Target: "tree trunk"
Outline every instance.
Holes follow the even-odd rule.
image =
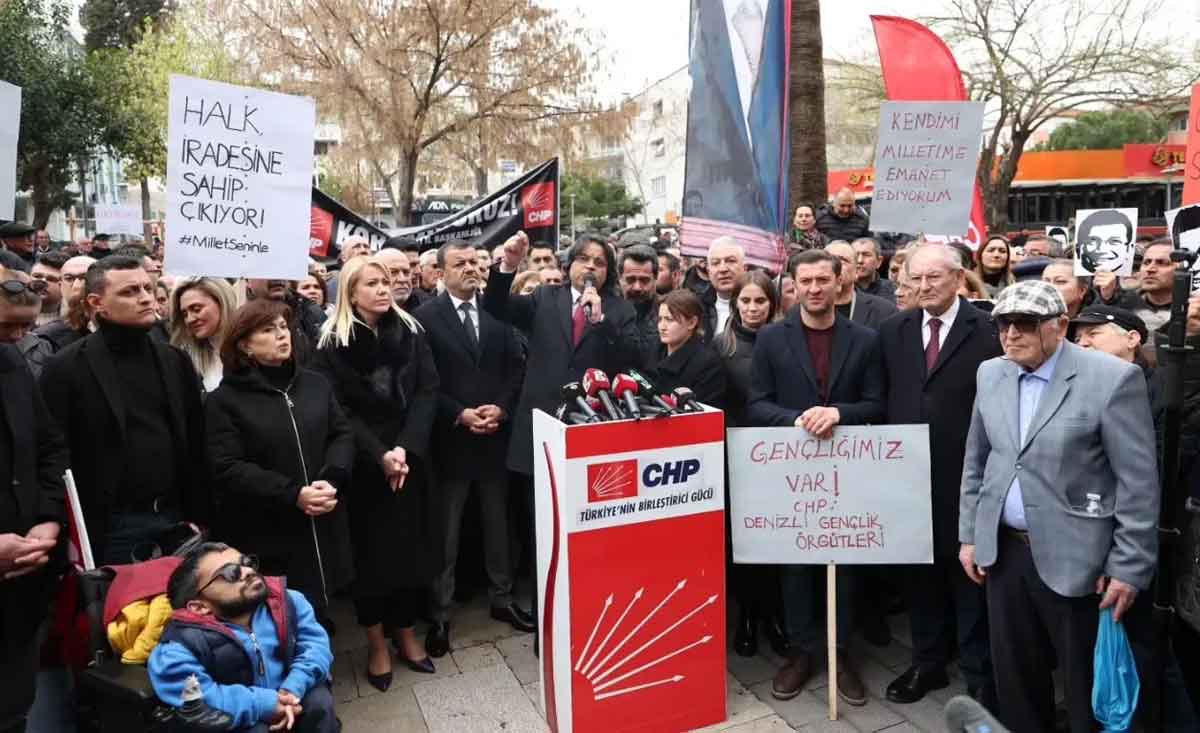
[[[414,195],[417,162],[419,157],[419,149],[402,150],[396,174],[397,192],[394,213],[397,225],[401,227],[412,225],[412,206]]]
[[[151,220],[155,218],[151,209],[149,182],[148,178],[144,177],[140,179],[141,205],[143,220],[143,237],[145,242],[151,242],[152,236],[152,224]]]
[[[793,0],[791,14],[791,60],[789,93],[791,150],[789,196],[790,207],[784,218],[790,227],[791,213],[800,203],[818,206],[828,198],[825,122],[823,51],[819,0]]]
[[[88,224],[87,226],[89,204],[87,190],[87,183],[86,176],[87,170],[86,161],[82,160],[77,161],[82,212],[78,215],[82,225],[82,237],[88,237]]]
[[[487,170],[478,164],[472,163],[471,166],[475,181],[476,193],[478,197],[485,197],[489,192]]]

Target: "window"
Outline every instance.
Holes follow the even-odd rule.
[[[654,158],[659,158],[665,157],[665,138],[657,138],[659,139],[652,140],[650,144]]]
[[[653,113],[652,111],[653,118],[657,119],[663,116],[664,107],[663,100],[660,99],[655,101],[652,106]]]
[[[665,176],[655,177],[651,182],[652,190],[652,195],[659,197],[666,195],[666,181]]]

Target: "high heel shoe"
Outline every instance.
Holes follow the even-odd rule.
[[[368,670],[366,673],[368,683],[377,690],[381,692],[385,692],[389,689],[393,679],[393,672],[389,671],[385,673],[377,675],[373,674]]]
[[[409,659],[400,654],[401,659],[408,668],[416,672],[426,674],[435,674],[436,670],[435,666],[431,659],[427,656],[421,660],[415,661]]]

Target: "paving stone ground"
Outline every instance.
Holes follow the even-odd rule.
[[[532,652],[532,637],[490,619],[485,598],[458,610],[452,624],[452,652],[436,662],[436,675],[412,673],[396,661],[393,686],[383,694],[366,684],[366,645],[348,603],[334,607],[339,632],[335,638],[335,692],[345,733],[541,733],[548,730],[542,718],[538,696],[538,664]],[[913,705],[897,705],[884,700],[884,687],[907,667],[910,658],[909,637],[903,616],[891,618],[894,642],[880,649],[860,641],[850,649],[869,692],[868,704],[857,708],[840,703],[840,720],[828,721],[826,674],[816,675],[802,694],[787,702],[771,697],[771,680],[782,661],[760,642],[760,655],[748,659],[729,652],[727,687],[728,720],[704,729],[705,733],[775,733],[783,731],[873,733],[943,732],[943,707],[953,695],[965,693],[965,685],[955,669],[950,669],[952,685]]]

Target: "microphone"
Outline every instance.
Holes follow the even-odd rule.
[[[1010,733],[1009,729],[1002,726],[979,702],[968,696],[960,695],[952,698],[945,708],[944,714],[948,732],[953,733]]]
[[[603,406],[597,398],[589,397],[585,399],[593,412],[596,413],[596,422],[608,421],[610,419],[603,413]]]
[[[565,403],[573,403],[582,413],[588,417],[591,422],[599,421],[599,416],[592,408],[587,401],[582,387],[579,382],[572,382],[564,385],[561,389],[562,398]]]
[[[628,375],[618,373],[613,383],[613,392],[614,396],[624,399],[627,411],[633,418],[640,419],[642,416],[636,397],[638,390],[638,385],[636,381]]]
[[[691,389],[684,387],[679,387],[672,391],[679,410],[687,412],[702,412],[703,410],[696,401],[694,393]]]
[[[596,287],[596,280],[595,275],[591,273],[585,274],[583,279],[584,289]],[[583,309],[586,319],[590,322],[592,318],[592,307],[590,303],[583,304]]]
[[[566,414],[565,418],[562,421],[572,425],[576,425],[593,423],[595,421],[586,415],[581,413],[572,411]]]
[[[608,376],[602,371],[593,368],[585,371],[582,381],[582,385],[588,396],[598,398],[612,421],[624,418],[613,401],[609,391],[610,383]]]
[[[657,391],[649,380],[638,371],[631,369],[627,374],[639,385],[639,392],[643,395],[647,395],[650,400],[661,409],[666,410],[668,414],[673,414],[677,412],[675,405],[671,403],[661,395]]]

